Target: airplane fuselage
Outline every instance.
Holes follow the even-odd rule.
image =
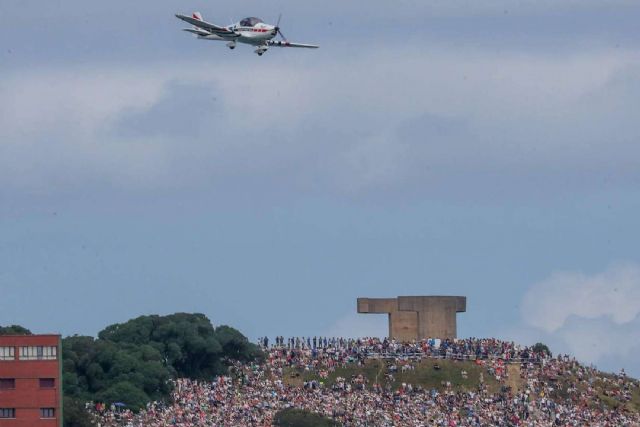
[[[219,36],[214,34],[204,35],[197,36],[200,39],[206,40],[229,41],[234,41],[239,43],[243,43],[256,46],[264,45],[266,42],[272,39],[277,35],[277,31],[274,26],[260,23],[253,27],[243,27],[236,24],[228,27],[226,27],[229,31],[233,31],[238,36],[232,38]]]

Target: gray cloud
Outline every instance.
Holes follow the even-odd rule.
[[[552,275],[547,279],[531,286],[526,293],[521,306],[523,323],[529,327],[515,333],[515,338],[526,342],[543,341],[549,344],[555,351],[573,355],[583,362],[595,364],[604,369],[613,370],[622,366],[635,375],[640,374],[640,364],[637,356],[640,351],[640,267],[635,264],[617,264],[600,273],[590,275],[579,272],[559,272]]]
[[[212,131],[220,128],[218,119],[222,114],[224,108],[215,91],[210,85],[203,85],[169,81],[164,87],[160,99],[150,107],[141,111],[131,110],[123,110],[112,125],[116,135],[124,138],[141,137],[158,137],[173,138],[176,142],[196,137],[204,141],[208,139],[214,142],[216,138]]]
[[[13,73],[0,88],[6,95],[0,102],[4,157],[2,192],[51,182],[49,175],[62,168],[66,171],[56,187],[64,189],[66,179],[73,183],[98,181],[126,191],[152,187],[162,191],[182,187],[246,185],[245,191],[261,193],[283,189],[330,194],[358,194],[384,198],[391,192],[409,197],[440,193],[445,186],[448,197],[467,197],[474,194],[586,191],[593,188],[634,185],[638,180],[640,154],[634,141],[640,133],[638,114],[634,107],[638,89],[637,56],[632,52],[600,52],[565,58],[541,55],[482,55],[444,50],[424,53],[414,46],[399,51],[369,52],[357,58],[310,56],[311,64],[288,62],[285,70],[278,61],[261,63],[260,70],[222,63],[211,73],[211,62],[200,61],[171,65],[147,64],[136,67],[64,67],[45,73]],[[40,156],[49,149],[55,149],[56,156]],[[23,173],[36,160],[38,168]]]
[[[640,267],[631,264],[613,266],[604,272],[591,276],[575,272],[562,272],[556,273],[546,280],[532,286],[528,291],[523,302],[523,316],[529,324],[543,329],[549,332],[553,332],[562,327],[568,318],[575,315],[584,318],[598,318],[604,316],[609,317],[614,322],[620,324],[628,323],[640,315]]]

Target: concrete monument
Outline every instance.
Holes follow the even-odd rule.
[[[457,338],[457,313],[466,312],[466,297],[458,296],[401,296],[396,298],[358,298],[357,303],[358,313],[387,313],[389,320],[389,337],[402,341],[427,338]]]
[[[417,331],[418,314],[415,312],[406,311],[402,312],[398,310],[398,303],[396,298],[358,298],[357,303],[358,313],[367,313],[388,314],[389,328],[389,336],[401,341],[410,341],[416,338]]]

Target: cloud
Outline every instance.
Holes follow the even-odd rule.
[[[636,71],[638,58],[634,52],[590,52],[566,57],[538,54],[500,54],[448,49],[434,44],[430,49],[410,44],[399,49],[381,45],[353,54],[341,51],[330,54],[314,52],[304,62],[284,51],[278,61],[262,61],[259,71],[252,67],[253,56],[238,58],[239,63],[213,63],[203,59],[195,62],[66,66],[48,70],[10,73],[0,84],[0,193],[31,191],[50,193],[90,185],[126,192],[148,189],[163,191],[212,185],[220,191],[231,188],[264,194],[273,191],[383,196],[390,193],[416,195],[442,193],[467,197],[504,188],[520,194],[538,185],[553,195],[570,179],[578,189],[600,184],[602,176],[625,185],[638,179],[638,148],[629,142],[640,133],[635,94],[640,86]]]
[[[218,100],[217,94],[212,86],[178,81],[169,81],[162,88],[162,96],[154,103],[146,108],[139,108],[131,107],[127,110],[121,110],[117,121],[111,125],[118,132],[120,137],[140,137],[157,136],[177,138],[207,137],[202,131],[203,126],[222,111],[224,107]]]
[[[530,343],[542,341],[550,345],[553,351],[572,355],[584,362],[596,364],[602,369],[617,370],[624,367],[635,375],[640,375],[640,365],[638,355],[640,351],[640,265],[631,263],[613,265],[604,271],[596,274],[588,275],[581,272],[560,272],[552,274],[549,278],[531,286],[524,296],[521,308],[524,327],[507,334],[521,342]]]
[[[571,316],[587,319],[594,319],[602,317],[608,317],[616,324],[621,325],[633,321],[640,313],[640,267],[632,264],[614,266],[601,273],[589,276],[578,272],[563,272],[555,273],[549,278],[532,286],[527,292],[524,298],[522,308],[524,319],[530,325],[544,330],[548,332],[554,332],[561,328]]]
[[[557,331],[558,339],[565,344],[566,348],[570,350],[570,354],[575,355],[585,361],[607,367],[612,370],[617,369],[626,365],[627,369],[632,369],[636,374],[640,373],[640,367],[637,360],[640,349],[640,315],[628,322],[620,324],[606,318],[583,318],[576,316],[571,316],[567,321],[565,325]],[[617,361],[617,365],[610,365],[607,360]]]

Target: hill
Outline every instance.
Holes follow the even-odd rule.
[[[107,427],[180,423],[184,426],[233,425],[319,426],[324,425],[397,425],[418,426],[427,423],[446,423],[458,425],[544,425],[552,423],[561,425],[640,426],[640,382],[623,374],[604,373],[566,356],[553,357],[548,348],[540,343],[531,348],[495,339],[433,340],[403,343],[388,340],[335,338],[318,340],[290,339],[287,344],[280,338],[275,346],[258,348],[233,328],[225,326],[214,328],[204,315],[180,313],[168,316],[145,316],[105,328],[97,338],[73,336],[63,339],[65,402],[65,426],[101,425]],[[30,333],[21,326],[0,328],[0,334]],[[107,403],[87,412],[84,405],[87,401]],[[108,409],[113,402],[123,402],[127,406]]]
[[[278,425],[283,414],[291,414],[301,422],[356,426],[404,426],[445,425],[468,426],[486,425],[525,426],[553,425],[640,426],[640,383],[624,374],[605,374],[565,356],[553,357],[544,346],[527,347],[494,339],[450,340],[435,344],[432,340],[408,343],[374,339],[320,339],[315,346],[304,339],[289,340],[286,346],[282,337],[275,346],[265,347],[266,358],[261,362],[234,362],[227,374],[210,381],[178,379],[175,384],[172,402],[152,405],[136,414],[126,411],[119,413],[107,412],[96,414],[105,427],[132,425],[161,425],[176,423],[187,426],[230,425]],[[310,414],[318,414],[316,422]]]

